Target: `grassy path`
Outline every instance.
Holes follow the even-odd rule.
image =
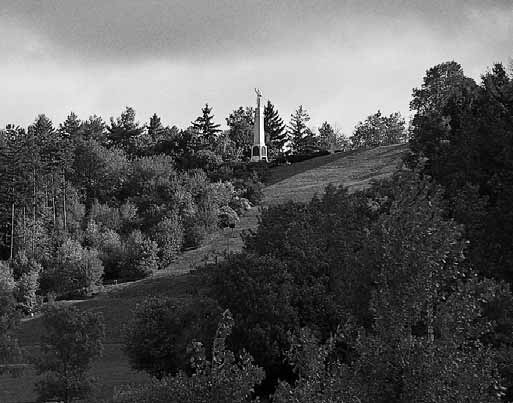
[[[149,296],[165,295],[181,300],[193,298],[203,291],[195,274],[189,272],[194,268],[222,257],[226,251],[233,252],[240,251],[243,245],[240,235],[243,231],[257,228],[259,209],[254,207],[240,221],[234,230],[224,230],[213,234],[201,248],[185,252],[176,262],[166,269],[147,279],[108,287],[105,292],[91,299],[75,302],[80,309],[102,312],[106,325],[105,355],[94,367],[93,372],[100,384],[99,395],[110,396],[116,386],[132,382],[143,382],[148,380],[147,375],[132,370],[122,350],[122,330],[125,323],[130,320],[135,306]],[[352,190],[360,189],[368,185],[371,180],[388,176],[397,168],[402,154],[406,150],[405,146],[388,146],[366,151],[331,155],[317,158],[288,166],[280,167],[271,173],[270,184],[264,190],[264,205],[284,202],[285,200],[308,201],[316,193],[321,193],[328,183],[347,186]],[[21,402],[30,402],[35,400],[33,389],[36,378],[30,369],[22,377],[14,378],[7,376],[0,376],[0,403]],[[36,351],[42,329],[40,318],[32,318],[23,321],[18,337],[21,345],[30,352]]]

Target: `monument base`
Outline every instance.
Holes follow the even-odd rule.
[[[251,161],[254,162],[264,161],[268,162],[267,153],[267,147],[264,145],[255,145],[252,147],[251,154]]]

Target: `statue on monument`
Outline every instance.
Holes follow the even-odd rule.
[[[260,99],[262,96],[261,90],[256,88],[255,87],[255,92],[257,96],[257,106],[260,106]]]

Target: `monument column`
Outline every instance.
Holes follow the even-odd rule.
[[[262,95],[260,90],[256,89],[255,90],[257,97],[257,106],[255,111],[254,124],[254,138],[253,145],[251,151],[251,161],[257,162],[263,160],[267,162],[267,148],[265,144],[265,140],[264,119],[263,109],[261,105],[261,99]]]

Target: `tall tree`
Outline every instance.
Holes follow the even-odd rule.
[[[292,115],[288,127],[288,133],[290,137],[291,142],[291,146],[292,152],[296,154],[303,152],[306,144],[305,139],[309,135],[307,123],[311,118],[301,104]]]
[[[251,106],[244,108],[241,106],[232,112],[226,120],[227,124],[229,128],[228,135],[235,145],[236,151],[236,157],[239,158],[244,154],[248,154],[250,148],[253,143],[254,110]]]
[[[212,109],[207,103],[203,109],[202,107],[202,115],[196,118],[196,119],[192,124],[193,129],[198,132],[201,137],[204,146],[211,147],[214,143],[218,134],[222,131],[219,129],[220,125],[213,122],[214,116],[212,113]]]
[[[91,115],[87,120],[83,121],[80,133],[85,139],[92,139],[100,142],[101,143],[106,143],[106,125],[102,118],[95,115]]]
[[[67,117],[65,121],[59,126],[59,132],[63,138],[73,139],[80,134],[80,130],[82,125],[81,121],[75,113],[71,112]]]
[[[284,151],[283,149],[288,140],[288,136],[286,131],[286,127],[275,106],[274,106],[269,99],[264,109],[264,129],[267,137],[268,153],[270,157],[275,157]]]
[[[148,124],[147,129],[148,134],[151,139],[153,143],[157,143],[159,141],[163,138],[165,132],[165,128],[162,124],[160,117],[155,113],[151,117]]]
[[[135,119],[135,110],[130,107],[126,107],[125,111],[115,121],[113,117],[110,120],[110,126],[107,128],[109,132],[108,136],[108,146],[120,147],[122,149],[129,155],[136,155],[138,146],[137,141],[144,131],[144,126],[141,126]]]

